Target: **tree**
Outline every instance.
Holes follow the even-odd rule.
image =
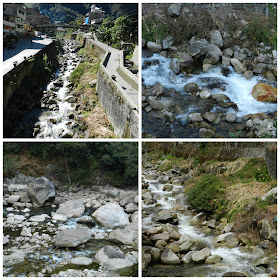
[[[124,16],[117,18],[115,22],[113,27],[111,28],[112,40],[113,38],[113,43],[117,43],[121,41],[129,41],[130,37],[130,35],[131,29],[130,31],[131,25],[131,20],[127,17]]]

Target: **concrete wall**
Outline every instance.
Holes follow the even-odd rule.
[[[106,59],[106,56],[110,54],[108,52],[101,65],[98,73],[97,82],[97,90],[100,102],[105,109],[107,117],[113,126],[114,132],[118,137],[123,138],[138,138],[138,113],[136,109],[135,105],[127,95],[118,84],[113,81],[110,74],[107,70],[103,64]]]
[[[113,127],[115,135],[121,138],[137,138],[139,134],[139,115],[137,110],[138,104],[135,104],[122,87],[111,78],[112,75],[105,66],[106,62],[109,58],[110,52],[112,48],[96,40],[86,39],[86,46],[94,45],[101,51],[105,52],[102,62],[99,69],[97,80],[97,90],[100,103],[105,108],[106,114]],[[123,63],[123,52],[120,51],[120,63],[117,70],[120,75],[125,77],[136,90],[138,90],[138,78],[125,67]]]
[[[14,95],[16,91],[20,88],[24,79],[29,76],[32,77],[33,68],[37,65],[38,61],[42,61],[43,55],[44,53],[49,54],[49,51],[53,53],[56,48],[56,44],[53,40],[53,42],[41,50],[30,59],[28,59],[19,64],[9,72],[3,77],[3,101],[4,113],[6,109],[10,100]]]

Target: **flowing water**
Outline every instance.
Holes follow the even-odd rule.
[[[219,277],[228,272],[233,271],[245,273],[251,276],[260,277],[268,276],[267,275],[264,269],[253,265],[256,258],[254,255],[241,252],[238,247],[230,249],[231,248],[215,248],[213,245],[213,239],[215,236],[211,234],[207,235],[202,233],[199,227],[190,225],[190,221],[193,216],[193,212],[188,210],[189,208],[183,195],[177,195],[184,192],[183,186],[174,186],[173,192],[163,191],[164,184],[160,184],[157,180],[149,180],[145,179],[145,175],[150,175],[154,172],[146,170],[144,172],[144,182],[150,183],[148,188],[157,199],[157,203],[150,205],[143,205],[145,211],[149,216],[142,218],[142,226],[145,231],[155,225],[153,221],[153,217],[162,210],[171,210],[175,205],[180,205],[183,210],[181,211],[175,211],[178,217],[179,223],[177,227],[180,234],[188,234],[191,238],[201,240],[208,246],[211,251],[211,255],[220,255],[223,259],[219,265],[195,264],[180,264],[179,266],[169,265],[162,265],[155,264],[149,267],[146,272],[143,272],[143,276],[155,277],[178,276],[192,277],[196,276],[199,277],[204,276]],[[174,194],[178,196],[175,199]]]
[[[142,58],[142,65],[149,63],[152,65],[145,67],[142,71],[143,84],[149,87],[158,82],[166,89],[174,89],[182,94],[187,99],[189,98],[182,88],[188,83],[196,83],[199,88],[207,88],[207,84],[211,83],[211,81],[215,80],[222,84],[222,88],[211,89],[211,94],[224,94],[233,102],[238,106],[238,112],[231,108],[226,111],[230,112],[234,112],[237,116],[241,117],[245,115],[264,112],[265,113],[273,113],[277,111],[277,104],[274,104],[259,102],[252,97],[251,92],[255,85],[260,82],[271,83],[271,82],[264,80],[259,76],[255,76],[250,80],[245,79],[242,75],[235,72],[233,68],[229,65],[230,73],[227,78],[222,74],[220,65],[205,73],[204,72],[195,74],[189,77],[182,75],[184,74],[175,75],[170,68],[171,59],[163,57],[158,54],[154,54],[151,58]],[[189,107],[183,108],[186,115],[195,110],[199,111],[199,108],[192,105],[192,108]],[[215,112],[216,107],[211,111]],[[275,82],[271,84],[275,86]]]
[[[63,266],[67,264],[71,259],[80,256],[88,257],[93,259],[97,251],[106,245],[116,245],[111,242],[103,239],[102,238],[110,233],[113,230],[104,228],[95,225],[91,227],[92,235],[96,237],[93,238],[86,243],[74,248],[56,248],[52,243],[52,241],[48,247],[43,247],[32,250],[26,255],[24,263],[24,268],[22,263],[10,265],[5,265],[3,272],[4,276],[9,276],[13,275],[17,276],[26,277],[31,272],[35,272],[35,273],[48,268],[53,271],[50,275],[56,272],[63,270]],[[27,242],[23,240],[19,241],[21,229],[11,230],[9,227],[4,229],[4,235],[10,235],[10,240],[9,244],[5,245],[4,256],[10,254],[10,250],[17,244],[17,248],[23,246]],[[57,230],[53,231],[53,226],[51,226],[51,219],[47,218],[44,223],[39,223],[37,227],[36,226],[32,227],[32,232],[39,232],[40,235],[44,233],[51,235],[51,242]],[[56,223],[55,228],[62,226],[65,228],[70,228],[83,227],[83,225],[77,223],[78,218],[69,218],[65,223],[61,222]],[[50,207],[44,207],[40,208],[31,208],[29,212],[30,216],[45,214],[51,216],[52,208]],[[11,208],[4,207],[4,214],[3,212],[4,219],[10,213],[21,215],[27,214],[16,209],[12,210]],[[84,214],[84,216],[91,216],[89,215],[95,211],[89,208]],[[90,269],[98,270],[99,264],[93,263],[90,268]]]
[[[53,80],[47,85],[46,90],[41,103],[42,107],[46,108],[38,118],[39,121],[35,124],[36,138],[52,138],[73,137],[74,133],[73,130],[77,125],[74,120],[76,105],[73,101],[74,97],[69,88],[70,84],[69,78],[71,74],[81,61],[81,59],[75,51],[75,44],[69,42],[64,43],[64,54],[61,56],[64,62],[62,67],[58,69]]]

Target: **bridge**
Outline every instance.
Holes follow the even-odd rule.
[[[34,26],[35,30],[50,29],[66,28],[81,29],[85,30],[89,30],[90,26],[86,25],[78,25],[62,24],[43,24],[41,25],[36,25]]]

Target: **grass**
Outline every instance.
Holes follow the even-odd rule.
[[[147,41],[151,41],[159,43],[165,38],[168,33],[168,26],[165,24],[159,21],[154,21],[150,19],[147,18],[143,20],[142,29],[142,37]]]

